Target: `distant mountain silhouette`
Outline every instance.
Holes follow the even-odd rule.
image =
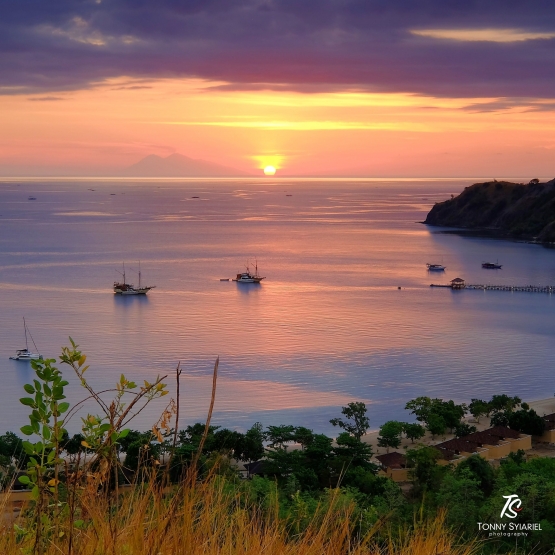
[[[191,158],[175,153],[164,158],[156,155],[150,155],[121,171],[120,175],[127,177],[236,177],[251,176],[253,175],[239,170],[203,160]]]

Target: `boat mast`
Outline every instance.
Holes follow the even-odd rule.
[[[24,327],[25,337],[26,347],[26,351],[28,351],[28,346],[27,331],[25,319],[23,316]]]
[[[141,276],[140,261],[139,262],[139,267],[138,276],[139,280],[138,284],[139,283],[138,287],[140,290],[141,286]]]

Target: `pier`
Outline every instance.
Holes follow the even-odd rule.
[[[540,285],[527,285],[523,286],[505,285],[475,284],[467,284],[462,278],[453,279],[450,284],[431,284],[430,287],[440,287],[460,290],[464,289],[490,291],[528,292],[531,293],[544,293],[551,294],[555,293],[555,285],[549,285],[544,286]]]

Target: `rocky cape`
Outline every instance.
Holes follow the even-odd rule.
[[[452,199],[435,204],[428,214],[424,223],[429,225],[460,228],[502,237],[534,241],[545,243],[555,243],[555,179],[544,183],[534,179],[527,184],[498,181],[478,183],[464,189],[462,193]]]

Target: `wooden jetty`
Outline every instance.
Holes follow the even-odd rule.
[[[555,286],[548,285],[544,286],[540,285],[528,285],[524,286],[502,285],[478,284],[467,284],[462,278],[456,278],[449,284],[431,284],[430,287],[440,287],[460,290],[464,289],[477,290],[482,290],[518,292],[546,293],[551,294],[555,293]]]

